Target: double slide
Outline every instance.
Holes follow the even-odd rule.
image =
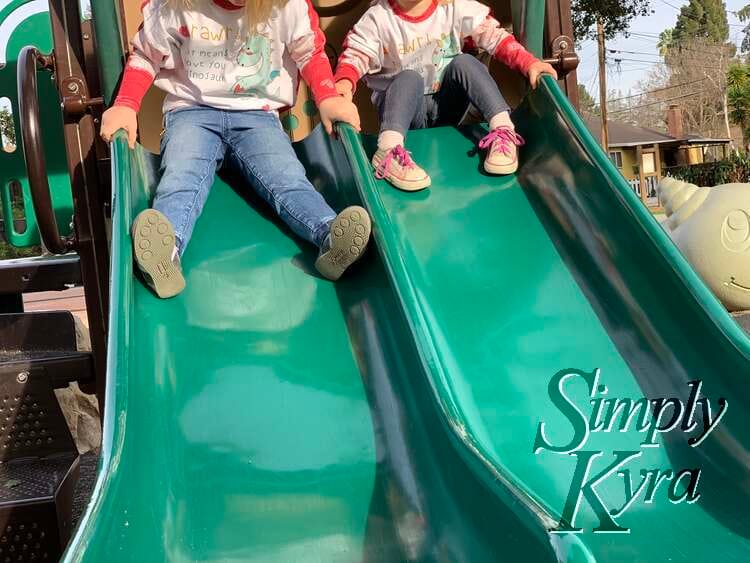
[[[370,252],[337,284],[316,275],[314,249],[292,236],[240,180],[228,176],[217,180],[183,262],[188,289],[173,300],[157,300],[133,275],[129,226],[134,215],[147,206],[155,185],[151,158],[144,150],[129,151],[122,136],[113,143],[112,287],[108,374],[102,458],[93,496],[64,561],[450,562],[515,561],[750,561],[750,341],[711,295],[592,138],[553,81],[549,78],[516,109],[515,120],[525,142],[517,176],[486,176],[474,148],[484,130],[478,126],[410,132],[408,147],[433,176],[430,190],[402,193],[373,178],[369,164],[373,141],[342,126],[339,140],[330,140],[318,129],[295,146],[311,180],[336,208],[360,202],[373,214],[374,234]]]

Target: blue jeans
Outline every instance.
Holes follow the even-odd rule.
[[[163,213],[174,226],[178,250],[183,253],[191,237],[194,226],[205,204],[217,170],[223,163],[235,167],[259,195],[271,205],[281,219],[300,237],[320,247],[328,234],[330,223],[337,215],[306,178],[305,169],[299,161],[278,118],[274,113],[262,111],[229,111],[200,106],[169,111],[165,117],[165,131],[161,143],[161,176],[153,203],[153,208]]]
[[[485,65],[470,54],[458,54],[446,68],[440,89],[435,94],[425,95],[423,78],[414,70],[406,70],[399,73],[384,92],[376,95],[375,102],[378,107],[381,125],[380,130],[393,130],[405,135],[409,129],[419,129],[442,125],[458,125],[472,104],[481,112],[485,120],[489,121],[495,115],[510,109]]]

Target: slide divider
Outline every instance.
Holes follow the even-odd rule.
[[[430,323],[419,304],[418,289],[409,273],[392,224],[373,174],[371,165],[360,136],[350,125],[338,123],[337,130],[351,168],[360,198],[373,219],[373,237],[391,283],[403,309],[428,381],[456,448],[479,478],[518,516],[525,519],[533,518],[535,527],[550,543],[560,559],[570,563],[596,561],[580,538],[548,534],[547,530],[557,527],[560,516],[524,489],[513,475],[492,461],[491,457],[469,427],[456,400],[450,374],[446,368],[446,362]]]

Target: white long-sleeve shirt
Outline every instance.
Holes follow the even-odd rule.
[[[184,8],[169,0],[147,0],[142,6],[144,22],[132,42],[132,53],[129,58],[115,105],[128,106],[138,111],[142,99],[152,82],[167,93],[163,108],[165,112],[177,107],[199,105],[232,110],[275,110],[294,105],[299,73],[310,87],[316,102],[336,95],[330,63],[324,52],[325,38],[318,24],[318,18],[309,0],[289,0],[252,34],[243,25],[244,6],[225,0],[208,0],[192,3],[192,8]]]
[[[452,58],[468,47],[479,47],[510,67],[525,74],[537,59],[522,47],[510,33],[501,27],[498,21],[491,17],[489,8],[474,0],[435,0],[421,16],[406,15],[395,0],[378,0],[364,14],[347,36],[335,75],[336,80],[348,79],[354,87],[361,77],[375,94],[384,91],[399,72],[410,69],[419,73],[424,78],[424,94],[430,94],[439,90],[444,71]]]

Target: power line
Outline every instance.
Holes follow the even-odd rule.
[[[628,32],[628,36],[636,36],[639,40],[643,40],[648,41],[652,43],[658,43],[661,39],[658,34],[650,34],[638,32]],[[679,45],[675,48],[687,51],[692,51],[701,53],[705,54],[706,50],[693,48]],[[723,45],[716,45],[718,46],[724,46]]]
[[[651,68],[650,66],[644,66],[640,67],[620,69],[613,71],[613,73],[615,73],[619,75],[624,73],[637,72],[642,72]]]
[[[652,65],[663,65],[668,66],[666,62],[660,61],[646,60],[638,59],[634,59],[622,57],[623,58],[614,58],[613,60],[615,63],[623,61],[635,62],[644,63],[649,63]],[[691,68],[703,69],[718,70],[716,66],[696,65],[690,64]]]
[[[634,62],[644,63],[659,64],[667,64],[662,61],[647,60],[630,58],[623,57],[619,57],[617,58],[613,58],[612,60],[616,63],[625,61]]]
[[[660,33],[646,32],[637,32],[630,31],[626,32],[628,35],[641,36],[651,38],[659,38],[661,34]]]
[[[610,100],[608,102],[614,102],[641,96],[648,94],[659,92],[671,89],[689,85],[702,82],[706,80],[706,77],[701,79],[685,82],[671,86],[663,87],[651,90],[644,91],[634,94]]]
[[[633,59],[628,59],[620,57],[608,57],[607,60],[610,68],[616,65],[618,66],[623,65],[632,65],[637,64],[644,61]],[[648,61],[649,64],[661,64],[661,61]]]
[[[608,49],[608,53],[609,52],[613,54],[617,53],[630,54],[642,55],[651,56],[662,57],[662,55],[657,53],[640,51],[634,51],[615,49]],[[691,49],[684,47],[679,47],[678,45],[677,49],[680,49],[697,52],[706,55],[710,54],[710,49],[706,50],[696,49]],[[723,48],[723,45],[719,46]]]
[[[684,18],[700,24],[704,23],[699,20],[686,14],[682,14],[682,8],[670,3],[665,0],[657,0],[660,2],[680,12],[680,16]],[[737,24],[731,23],[727,21],[727,25],[731,27],[743,27],[747,24]],[[725,13],[731,13],[737,16],[737,12],[730,11],[725,9]]]
[[[658,0],[662,3],[678,11],[678,12],[682,12],[681,7],[678,7],[670,3],[665,0]]]
[[[653,34],[645,34],[638,32],[627,32],[625,39],[633,38],[637,38],[639,40],[647,41],[653,43],[658,43],[660,39],[659,35]]]
[[[608,49],[608,52],[613,54],[617,53],[630,54],[642,55],[655,56],[660,56],[660,55],[652,53],[637,51],[633,51],[614,49]]]
[[[632,110],[668,102],[689,97],[702,94],[705,92],[697,91],[699,92],[694,92],[661,100],[650,102],[633,106],[627,108],[610,111],[610,114],[620,113]]]
[[[644,70],[651,70],[653,67],[653,65],[640,65],[637,63],[626,63],[613,67],[609,66],[608,71],[611,74],[616,74],[627,71],[630,72],[637,68]]]

